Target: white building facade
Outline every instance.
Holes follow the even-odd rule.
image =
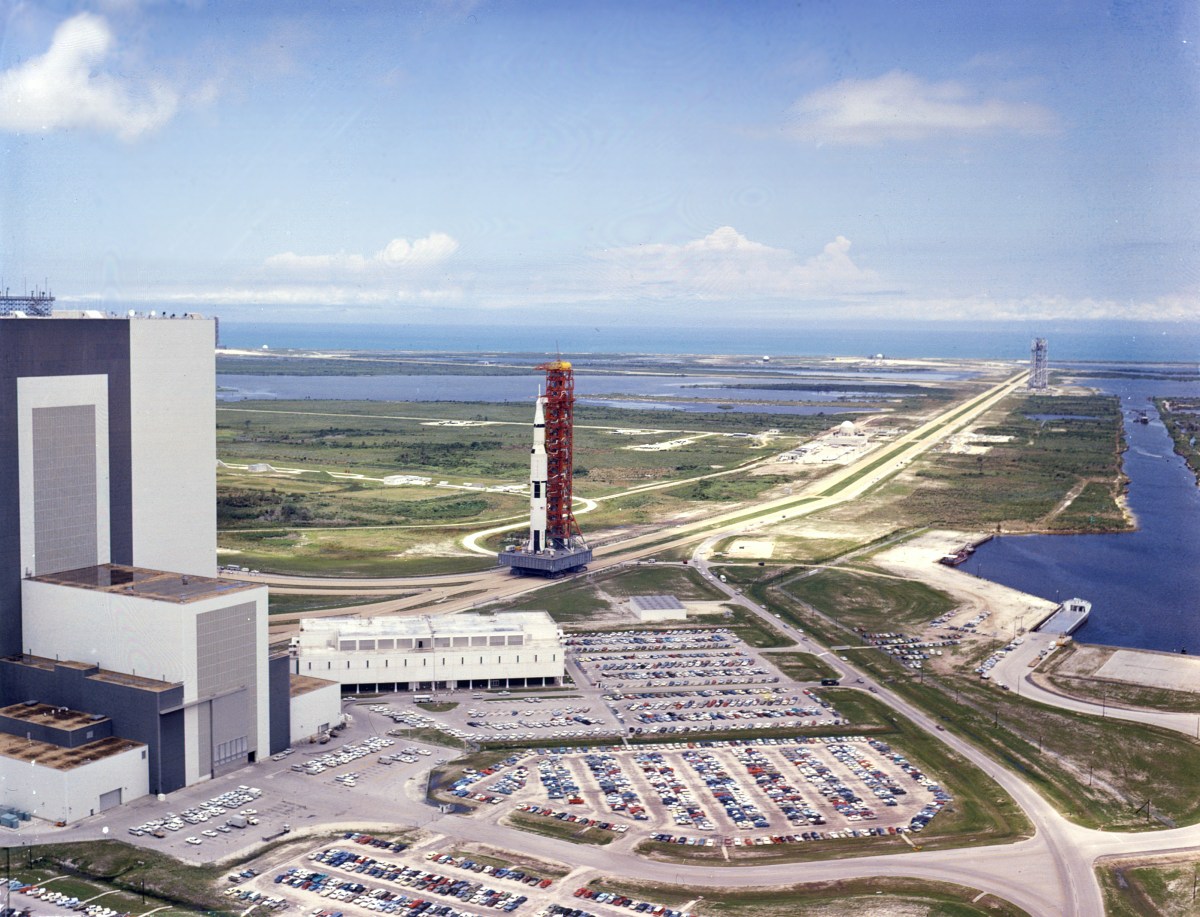
[[[514,612],[491,615],[466,614],[434,618],[316,618],[303,620],[293,662],[295,674],[339,681],[345,693],[447,690],[459,688],[530,687],[561,684],[565,671],[562,632],[546,612]]]

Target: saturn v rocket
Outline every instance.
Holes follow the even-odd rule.
[[[532,447],[530,455],[530,511],[529,538],[523,546],[510,548],[500,553],[499,564],[511,567],[514,573],[554,576],[583,569],[592,558],[592,551],[586,546],[573,513],[573,369],[569,362],[559,359],[537,367],[547,372],[544,393],[539,393],[535,403]]]
[[[528,545],[530,552],[537,553],[545,549],[547,545],[547,512],[548,458],[546,451],[545,432],[545,396],[539,394],[536,402],[530,465],[530,524]]]

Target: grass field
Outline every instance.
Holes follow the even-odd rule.
[[[843,568],[821,570],[810,575],[797,575],[786,580],[780,585],[797,598],[818,608],[829,617],[850,628],[861,627],[868,631],[887,631],[899,626],[922,625],[956,606],[950,597],[919,582],[882,575],[877,571],[864,567],[859,569]]]
[[[508,404],[246,401],[218,407],[218,542],[227,560],[270,572],[377,576],[481,570],[480,559],[464,556],[457,542],[467,532],[524,518],[527,496],[493,489],[501,486],[522,488],[528,477],[529,406]],[[785,448],[829,424],[828,419],[718,412],[680,416],[677,412],[586,410],[576,410],[576,493],[602,498],[647,482],[682,481],[680,488],[632,494],[601,503],[588,518],[590,528],[652,523],[707,507],[754,499],[780,482],[778,478],[736,475],[693,481],[715,471],[734,469]],[[682,439],[676,448],[642,452],[637,446]],[[769,428],[781,431],[768,441],[749,435]],[[384,480],[408,475],[407,483],[391,485]],[[616,436],[616,427],[644,431]],[[490,547],[501,548],[504,537],[496,537]]]
[[[1068,523],[1086,518],[1089,531],[1123,531],[1130,526],[1117,502],[1123,486],[1120,468],[1123,442],[1119,401],[1111,396],[1026,396],[1010,399],[973,428],[980,435],[1008,437],[1008,441],[991,443],[985,455],[956,454],[940,451],[914,462],[911,482],[897,490],[894,510],[910,527],[923,524],[988,528],[1001,524],[1007,529],[1036,528],[1076,486],[1092,485],[1082,499],[1081,509],[1068,514]],[[1031,415],[1064,415],[1082,418],[1049,422],[1034,420]]]
[[[1021,917],[1027,912],[1003,900],[957,885],[907,879],[867,879],[832,881],[766,889],[723,889],[718,893],[711,888],[641,883],[607,877],[587,883],[589,887],[677,908],[698,902],[693,908],[703,914],[736,917],[859,917],[864,914],[873,915],[891,914],[909,917]]]
[[[51,888],[91,898],[103,891],[116,890],[116,894],[106,895],[102,900],[108,907],[142,913],[155,906],[170,905],[172,911],[187,913],[230,912],[229,900],[215,893],[216,883],[230,867],[197,867],[188,865],[153,850],[138,848],[113,840],[83,843],[41,845],[30,848],[27,855],[32,862],[31,874],[41,877],[47,873],[59,875],[69,871],[75,878],[55,881]],[[46,913],[45,906],[33,903],[35,913]],[[13,904],[20,908],[24,903],[19,896],[13,895]],[[148,904],[141,905],[141,893],[144,886]]]
[[[536,816],[514,811],[506,817],[506,821],[513,826],[525,831],[572,843],[603,846],[611,843],[617,837],[612,832],[595,827],[582,827],[578,824],[565,822],[546,817]]]
[[[1166,400],[1161,398],[1154,401],[1159,414],[1172,438],[1175,452],[1184,458],[1200,484],[1200,398]]]
[[[765,657],[788,677],[800,682],[817,681],[822,678],[834,677],[837,673],[817,656],[809,653],[797,652],[766,653]]]
[[[1103,862],[1096,867],[1097,877],[1104,893],[1106,917],[1194,917],[1200,913],[1200,898],[1197,893],[1200,886],[1200,860],[1195,857],[1179,856],[1142,861]]]

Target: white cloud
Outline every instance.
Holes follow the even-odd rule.
[[[179,103],[176,93],[164,85],[150,81],[139,85],[104,72],[101,68],[111,54],[115,39],[105,19],[89,13],[81,13],[58,25],[47,53],[0,73],[0,129],[18,133],[39,133],[76,128],[115,134],[127,142],[162,126],[173,116]]]
[[[140,302],[178,305],[200,309],[230,306],[307,306],[385,306],[399,304],[435,304],[459,302],[463,297],[462,291],[455,287],[440,289],[399,289],[363,288],[321,284],[294,284],[296,285],[227,287],[199,290],[172,290],[152,289],[124,292],[120,296],[121,302]],[[111,299],[108,295],[95,294],[75,297],[60,297],[61,302],[96,303]]]
[[[459,244],[453,237],[441,232],[433,232],[426,237],[413,240],[398,238],[392,240],[381,250],[370,256],[342,252],[319,255],[300,255],[290,251],[270,256],[263,264],[272,271],[314,273],[361,273],[367,271],[403,267],[416,268],[432,266],[446,260],[457,251]]]
[[[903,71],[894,71],[871,80],[848,79],[810,93],[791,106],[789,132],[796,138],[821,143],[849,145],[867,145],[887,141],[918,141],[933,137],[994,133],[1045,134],[1059,129],[1056,113],[1040,105],[986,98],[955,81],[932,83]]]
[[[810,297],[869,292],[879,287],[875,273],[861,268],[849,257],[850,241],[841,235],[825,246],[821,253],[804,260],[792,252],[753,241],[726,225],[701,238],[681,244],[655,244],[608,250],[596,256],[608,264],[611,284],[620,288],[667,298],[720,299],[731,297]]]

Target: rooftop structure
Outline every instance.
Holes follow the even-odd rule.
[[[55,297],[47,291],[36,290],[13,296],[6,288],[0,296],[0,316],[15,315],[43,317],[47,317],[51,315]]]
[[[117,737],[108,737],[82,746],[67,748],[33,739],[10,735],[0,734],[0,756],[57,770],[70,770],[109,757],[142,747],[140,743]]]
[[[105,592],[139,596],[143,598],[184,603],[259,588],[255,584],[191,574],[184,574],[133,567],[119,564],[101,564],[92,566],[32,577],[36,581]]]

